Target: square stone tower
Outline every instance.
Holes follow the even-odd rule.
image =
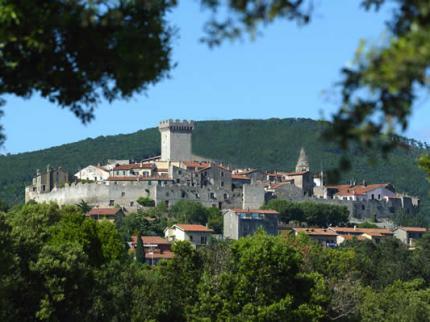
[[[192,160],[192,132],[194,128],[194,123],[191,121],[167,120],[165,121],[161,121],[159,125],[159,129],[161,134],[161,161],[183,161]]]

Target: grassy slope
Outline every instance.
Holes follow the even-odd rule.
[[[268,120],[198,121],[193,137],[193,150],[195,154],[218,160],[222,160],[236,166],[246,166],[267,169],[293,170],[301,146],[305,147],[313,170],[317,172],[322,168],[326,169],[336,164],[339,151],[334,147],[319,139],[319,133],[323,127],[323,123],[307,119],[272,119]],[[0,157],[0,198],[11,203],[22,202],[24,185],[29,183],[36,170],[45,168],[47,164],[54,166],[60,166],[72,172],[88,164],[102,163],[109,159],[139,159],[158,154],[160,150],[160,137],[157,129],[153,128],[126,135],[109,136],[89,139],[44,150]],[[392,182],[400,190],[426,198],[430,187],[423,174],[416,166],[416,159],[424,150],[414,147],[408,150],[396,150],[388,160],[381,161],[374,165],[370,165],[365,155],[354,155],[353,159],[354,169],[343,177],[345,179],[366,180],[370,182]]]

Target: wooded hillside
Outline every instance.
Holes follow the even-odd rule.
[[[263,120],[198,121],[193,136],[193,153],[208,158],[223,161],[235,166],[269,169],[290,170],[294,168],[301,146],[305,148],[313,171],[318,172],[336,165],[340,152],[335,146],[321,140],[319,134],[328,123],[305,119],[271,119]],[[156,127],[126,135],[104,136],[63,145],[43,150],[0,157],[0,198],[10,204],[22,202],[24,197],[24,186],[29,183],[37,169],[44,169],[48,164],[52,166],[61,166],[71,173],[89,164],[103,163],[108,159],[130,159],[139,160],[143,158],[160,154],[160,136]],[[366,180],[370,182],[392,182],[397,189],[426,199],[430,188],[424,174],[416,165],[417,157],[429,148],[409,139],[409,149],[396,149],[389,159],[370,164],[366,155],[355,152],[352,157],[353,163],[353,170],[343,175],[343,180]]]

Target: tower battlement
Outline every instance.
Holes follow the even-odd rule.
[[[193,121],[183,120],[176,120],[168,119],[170,120],[165,120],[160,122],[159,125],[159,129],[160,131],[164,131],[168,130],[174,132],[192,132],[194,128],[194,123]]]
[[[166,161],[184,161],[192,159],[192,132],[194,128],[194,121],[178,120],[169,120],[161,121],[159,125],[159,130],[161,134],[161,160]]]

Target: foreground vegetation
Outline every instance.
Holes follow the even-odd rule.
[[[251,237],[229,242],[217,242],[205,248],[194,250],[188,243],[178,242],[174,245],[175,259],[153,267],[141,264],[130,255],[119,229],[109,222],[96,222],[85,218],[78,207],[59,207],[53,204],[28,204],[0,214],[0,321],[31,321],[38,320],[63,321],[299,321],[430,321],[430,235],[419,241],[416,250],[410,251],[396,239],[389,239],[377,244],[370,242],[353,242],[336,249],[321,248],[303,236],[268,236],[261,232]]]

